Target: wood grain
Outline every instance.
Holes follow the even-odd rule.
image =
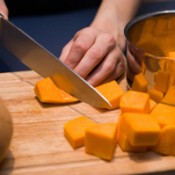
[[[3,100],[11,113],[13,119],[14,131],[12,142],[7,156],[0,166],[0,174],[5,175],[69,175],[67,174],[76,175],[99,175],[130,174],[153,173],[155,172],[160,173],[175,169],[175,157],[167,156],[161,156],[151,152],[134,154],[123,152],[117,147],[114,158],[111,162],[107,162],[96,157],[86,154],[83,148],[73,150],[63,135],[63,127],[66,122],[80,115],[85,115],[94,120],[100,123],[111,121],[116,122],[121,110],[106,111],[108,110],[100,110],[92,107],[87,104],[81,102],[67,105],[57,105],[41,104],[36,98],[33,89],[35,84],[41,77],[33,71],[22,71],[24,72],[4,73],[0,73],[0,96]],[[121,87],[125,89],[126,83],[124,79],[121,83]]]

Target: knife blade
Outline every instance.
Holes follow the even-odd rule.
[[[42,46],[38,43],[31,37],[19,28],[9,21],[3,18],[2,14],[0,17],[0,44],[4,47],[25,65],[39,74],[44,77],[51,77],[54,81],[57,86],[65,91],[79,99],[79,100],[89,104],[95,107],[102,108],[111,108],[111,105],[108,100],[86,81],[75,72],[63,63],[55,56]]]

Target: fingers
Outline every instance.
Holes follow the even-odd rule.
[[[60,57],[60,60],[63,62],[65,62],[68,55],[72,46],[73,42],[73,40],[72,40],[66,44],[62,50]]]
[[[120,80],[124,77],[126,70],[126,65],[124,60],[127,58],[124,57],[119,58],[120,60],[121,61],[117,63],[115,69],[114,70],[108,78],[104,81],[102,82],[104,83],[114,80]]]
[[[62,54],[61,59],[61,60],[71,68],[73,69],[77,66],[84,56],[85,54],[88,50],[94,43],[96,38],[97,33],[96,31],[89,28],[86,28],[81,31],[81,35],[80,32],[78,32],[70,43],[64,49],[64,57]],[[65,52],[69,52],[66,56]],[[63,57],[65,58],[62,58]]]
[[[94,86],[100,85],[101,83],[115,79],[121,75],[125,70],[125,64],[124,60],[125,58],[122,51],[118,45],[115,39],[111,34],[107,33],[101,32],[92,27],[88,27],[78,32],[75,36],[64,48],[61,54],[60,59],[68,66],[72,69]]]
[[[79,63],[75,68],[74,70],[81,76],[84,78],[85,78],[93,71],[95,67],[96,68],[98,72],[97,66],[100,64],[101,65],[103,61],[108,54],[109,53],[114,49],[116,45],[115,41],[112,36],[106,33],[103,33],[98,35],[94,43],[89,49]],[[110,62],[114,62],[115,65],[115,60],[111,60],[109,59]],[[109,62],[108,64],[110,64]],[[105,43],[107,44],[104,44]]]
[[[124,60],[125,58],[121,50],[118,47],[115,49],[109,54],[106,57],[99,65],[86,79],[88,82],[94,86],[97,86],[103,83],[114,80],[121,76],[125,71],[126,67],[125,66],[125,62]]]

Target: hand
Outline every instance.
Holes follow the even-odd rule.
[[[5,0],[0,0],[0,12],[6,20],[7,18],[8,20],[8,9],[4,1]]]
[[[91,85],[96,86],[100,85],[102,83],[116,79],[124,73],[125,69],[125,58],[123,52],[117,43],[115,39],[111,34],[102,32],[92,27],[88,27],[79,31],[67,45],[63,49],[60,58],[63,62],[76,72],[82,77],[88,81]]]

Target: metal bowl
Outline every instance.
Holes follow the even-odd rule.
[[[151,13],[141,16],[134,19],[127,24],[124,31],[127,42],[127,61],[128,65],[127,76],[127,80],[130,88],[136,90],[145,92],[149,92],[151,96],[155,96],[155,93],[152,94],[153,90],[160,94],[154,99],[157,101],[175,105],[175,99],[173,102],[169,102],[170,100],[167,101],[167,95],[170,95],[169,91],[170,87],[175,87],[175,10],[168,11],[162,11]],[[175,89],[174,94],[175,96]]]

